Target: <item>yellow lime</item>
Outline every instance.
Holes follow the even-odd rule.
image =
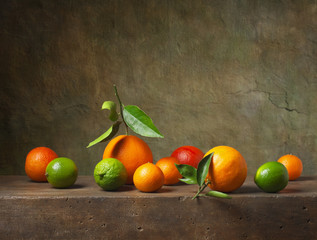
[[[96,166],[94,170],[94,178],[96,182],[102,189],[111,191],[112,190],[116,190],[123,185],[126,181],[128,176],[127,171],[124,165],[118,160],[114,158],[107,158],[102,160],[96,165]]]

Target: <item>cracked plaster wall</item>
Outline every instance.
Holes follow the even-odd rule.
[[[250,176],[264,162],[277,160],[280,156],[289,153],[297,154],[304,161],[304,175],[316,175],[317,155],[317,7],[316,1],[168,1],[49,1],[43,0],[29,1],[5,0],[0,3],[0,36],[1,115],[0,174],[24,174],[24,162],[27,152],[37,146],[49,146],[60,155],[72,158],[78,165],[80,174],[91,174],[96,163],[101,160],[104,144],[88,149],[84,147],[109,127],[110,122],[100,108],[104,100],[115,100],[112,84],[117,83],[123,103],[137,105],[150,115],[161,132],[165,135],[164,139],[145,139],[152,149],[155,160],[170,155],[175,148],[184,145],[194,145],[205,151],[216,145],[229,145],[239,150],[247,161]]]

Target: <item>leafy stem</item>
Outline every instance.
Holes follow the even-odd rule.
[[[118,133],[120,125],[123,122],[125,126],[126,134],[127,136],[129,132],[129,128],[134,132],[142,136],[149,137],[157,137],[162,138],[164,137],[159,131],[153,123],[152,119],[137,106],[133,105],[128,105],[124,106],[122,103],[118,93],[116,85],[114,83],[113,88],[114,86],[115,96],[116,96],[120,106],[119,112],[117,112],[117,104],[112,101],[105,101],[102,106],[101,110],[109,110],[109,114],[108,118],[113,122],[112,126],[105,132],[96,139],[89,143],[88,148],[95,145],[95,144],[107,141],[111,139]],[[121,115],[122,120],[117,118]]]
[[[117,89],[116,85],[115,84],[113,85],[115,92],[115,94],[118,100],[120,107],[120,113],[123,121],[125,125],[126,131],[126,135],[128,135],[128,127],[127,123],[126,123],[124,118],[123,115],[123,105],[120,99]]]
[[[206,182],[201,186],[199,188],[198,192],[193,196],[192,200],[193,200],[198,197],[203,190],[212,182],[208,179],[207,182]]]
[[[205,194],[201,194],[208,185],[211,184],[211,180],[207,177],[207,175],[209,171],[210,166],[213,156],[214,152],[206,156],[199,162],[198,167],[197,169],[189,165],[183,164],[175,164],[178,170],[183,177],[181,181],[186,183],[189,184],[197,184],[199,187],[197,192],[192,198],[193,200],[200,196],[209,196],[221,198],[225,198],[229,199],[232,198],[228,195],[224,193],[212,190]]]

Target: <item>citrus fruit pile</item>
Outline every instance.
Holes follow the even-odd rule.
[[[211,149],[204,154],[200,149],[192,146],[186,146],[180,147],[173,151],[171,156],[162,158],[153,165],[153,156],[150,148],[147,143],[138,137],[130,135],[121,135],[112,139],[107,145],[103,154],[103,159],[96,166],[94,172],[94,178],[97,184],[103,189],[108,191],[112,191],[116,190],[125,184],[134,184],[136,188],[142,192],[155,192],[162,188],[163,185],[172,185],[176,184],[181,180],[188,183],[186,179],[182,179],[187,173],[182,175],[177,166],[184,166],[191,167],[194,171],[195,178],[197,169],[204,158],[212,154],[205,179],[205,182],[212,190],[227,193],[234,191],[242,186],[247,176],[247,165],[245,160],[241,154],[234,148],[227,146],[218,146]],[[76,182],[78,174],[77,166],[70,158],[60,157],[51,149],[46,147],[37,147],[30,151],[27,155],[25,163],[25,171],[31,180],[39,182],[48,181],[54,188],[66,188],[71,186]],[[295,180],[300,177],[303,169],[302,161],[295,155],[288,154],[283,156],[276,161],[267,162],[259,167],[254,177],[254,181],[257,186],[265,192],[274,193],[281,191],[288,185],[288,181]],[[186,167],[186,171],[191,170]],[[198,183],[196,181],[190,183]]]
[[[153,192],[158,190],[164,185],[173,185],[178,183],[182,177],[176,166],[182,164],[186,164],[196,169],[203,157],[211,153],[214,153],[208,172],[207,178],[210,182],[209,187],[214,190],[225,192],[231,192],[239,188],[245,181],[247,174],[247,167],[246,162],[242,155],[235,149],[227,146],[220,146],[213,148],[205,154],[199,149],[193,146],[183,146],[178,148],[172,152],[171,156],[162,158],[153,165],[153,155],[148,145],[142,140],[135,136],[125,135],[121,135],[112,139],[105,148],[102,161],[109,161],[109,159],[115,159],[123,164],[124,170],[115,174],[109,170],[104,170],[99,173],[100,166],[101,162],[97,164],[94,175],[97,184],[106,190],[110,188],[104,187],[100,184],[101,178],[105,181],[105,176],[108,176],[107,181],[115,182],[115,177],[126,171],[127,175],[125,184],[134,184],[136,188],[143,192]],[[115,188],[118,188],[123,185],[122,178],[119,178],[121,183]]]
[[[151,118],[138,107],[133,105],[122,105],[116,86],[114,88],[119,105],[119,111],[117,111],[117,104],[112,101],[104,101],[102,108],[110,111],[108,118],[114,123],[107,131],[89,144],[87,148],[102,142],[109,141],[104,150],[102,160],[96,165],[93,173],[95,181],[103,190],[112,191],[119,189],[123,184],[134,184],[136,188],[142,192],[156,192],[164,185],[174,185],[181,181],[188,184],[196,184],[200,187],[193,199],[202,195],[202,191],[208,186],[212,190],[203,196],[213,196],[225,198],[231,198],[226,193],[233,192],[242,186],[247,176],[247,164],[240,152],[230,146],[215,146],[205,153],[196,147],[187,145],[176,148],[171,154],[160,159],[154,164],[152,151],[145,141],[136,136],[128,134],[129,130],[142,136],[163,138],[164,137],[155,126]],[[76,181],[78,173],[77,167],[71,159],[64,157],[60,157],[52,150],[46,147],[38,147],[29,152],[26,158],[25,167],[26,174],[34,181],[48,181],[54,188],[66,188],[72,186]],[[287,186],[289,180],[294,180],[300,177],[303,169],[302,161],[296,156],[289,154],[281,157],[278,161],[265,163],[259,167],[254,177],[255,184],[265,192],[279,192]],[[126,134],[115,137],[121,125],[125,126]]]

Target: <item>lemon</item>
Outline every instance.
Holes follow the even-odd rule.
[[[112,190],[116,190],[123,185],[124,185],[127,179],[128,175],[125,166],[118,160],[114,158],[107,158],[102,160],[95,166],[94,173],[94,177],[95,181],[102,189],[112,191]]]
[[[53,187],[58,188],[66,188],[71,186],[76,182],[78,174],[78,170],[76,165],[75,164],[71,159],[64,157],[59,157],[50,162],[47,166],[45,176],[46,176],[48,181]]]
[[[288,184],[288,178],[289,180],[288,172],[285,166],[282,164],[278,162],[272,161],[273,162],[268,162],[259,167],[254,178],[254,180],[257,186],[261,189],[266,192],[273,193],[278,192],[284,189]]]

